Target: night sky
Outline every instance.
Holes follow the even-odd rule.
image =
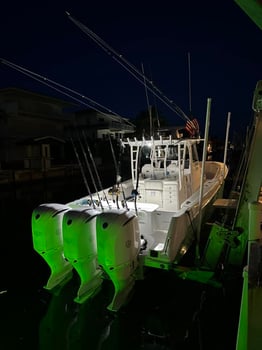
[[[143,66],[146,75],[168,99],[173,100],[185,113],[189,115],[189,82],[188,53],[190,53],[191,83],[191,105],[193,114],[199,121],[202,136],[204,131],[207,97],[212,99],[211,108],[210,135],[224,137],[227,113],[231,111],[231,122],[230,135],[244,131],[253,119],[252,100],[256,82],[262,79],[262,34],[260,29],[234,1],[227,0],[221,1],[129,1],[54,1],[33,1],[9,1],[1,5],[0,26],[1,58],[5,59],[52,80],[86,96],[116,113],[131,119],[147,108],[145,87],[79,29],[66,15],[66,11],[93,31],[117,52],[140,70]],[[11,87],[19,87],[68,100],[68,98],[8,67],[0,64],[0,88]],[[186,122],[149,93],[149,103],[156,106],[161,114],[166,116],[172,125],[180,125]]]

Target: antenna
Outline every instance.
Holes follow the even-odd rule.
[[[158,112],[156,101],[155,97],[157,96],[154,95],[152,96],[154,100],[154,111],[156,119],[157,125],[157,129],[158,129],[157,133],[159,136],[160,124]],[[151,69],[150,72],[151,81],[153,81]],[[151,112],[152,114],[152,110],[153,110],[151,105]]]
[[[143,63],[141,63],[142,71],[144,78],[144,83],[146,96],[148,112],[149,113],[150,127],[150,137],[153,136],[153,129],[152,116],[152,112],[151,108],[149,104],[149,100],[148,97],[146,81],[144,71]]]
[[[192,113],[192,109],[191,92],[191,65],[190,52],[188,52],[188,80],[189,96],[189,112],[191,116]]]

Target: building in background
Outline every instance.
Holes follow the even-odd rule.
[[[85,110],[81,110],[78,105],[64,100],[21,89],[13,88],[0,89],[0,170],[25,170],[46,172],[55,168],[73,165],[77,165],[77,161],[72,144],[72,139],[77,140],[84,135],[95,153],[94,156],[99,159],[99,163],[103,162],[101,151],[104,147],[103,143],[108,137],[108,135],[114,139],[119,139],[127,135],[134,133],[135,127],[127,119],[113,115],[95,111],[91,109]]]
[[[14,88],[0,89],[0,153],[1,169],[8,169],[39,168],[45,170],[58,163],[64,160],[64,146],[65,142],[64,135],[64,129],[71,121],[74,115],[65,111],[74,105],[68,102],[32,92]]]

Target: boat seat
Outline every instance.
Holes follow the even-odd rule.
[[[142,168],[141,172],[143,177],[143,178],[160,179],[164,178],[165,177],[165,173],[164,168],[156,167],[152,167],[152,165],[150,164],[145,164]]]
[[[172,161],[167,167],[167,173],[170,177],[174,177],[178,175],[179,171],[178,164],[177,166],[177,161]]]
[[[152,168],[151,164],[145,164],[142,168],[141,172],[143,177],[146,178],[151,178],[153,175]]]

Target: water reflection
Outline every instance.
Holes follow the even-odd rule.
[[[103,291],[83,304],[76,304],[73,300],[77,291],[77,285],[73,279],[61,289],[54,292],[51,297],[47,311],[40,323],[39,330],[39,350],[56,349],[75,349],[73,350],[88,349],[99,350],[122,349],[126,348],[135,349],[139,348],[135,341],[134,327],[126,324],[125,313],[114,314],[106,309],[112,295],[112,291],[107,284],[103,286]]]
[[[39,324],[39,350],[56,349],[68,349],[72,350],[89,349],[95,350],[146,349],[157,349],[161,350],[182,349],[199,349],[199,343],[198,334],[196,334],[197,324],[197,314],[199,307],[200,288],[196,288],[193,295],[189,296],[191,289],[185,290],[172,275],[167,272],[149,276],[148,280],[138,282],[134,292],[129,301],[118,313],[112,313],[105,308],[109,303],[113,294],[112,283],[106,280],[103,282],[102,289],[95,297],[81,305],[73,301],[78,285],[77,276],[60,289],[55,290],[51,295],[48,291],[41,299],[47,300],[48,307]]]
[[[39,328],[39,350],[54,349],[103,349],[107,348],[102,345],[107,343],[110,338],[112,327],[117,324],[117,318],[106,312],[104,296],[100,294],[81,305],[77,304],[73,301],[77,290],[71,281],[63,287],[60,291],[56,291],[52,294],[47,311],[40,323]],[[108,349],[116,349],[116,345],[110,344]]]
[[[229,289],[229,296],[224,297],[225,290],[219,290],[192,282],[179,280],[172,272],[158,270],[147,272],[145,281],[137,281],[134,292],[126,306],[116,314],[110,313],[106,308],[112,297],[112,284],[105,280],[99,293],[92,299],[81,305],[74,302],[79,283],[76,273],[67,284],[51,293],[43,289],[49,276],[49,269],[44,260],[33,250],[31,224],[31,215],[34,208],[41,203],[50,202],[65,203],[75,198],[79,198],[84,192],[82,180],[71,182],[59,181],[46,184],[25,185],[10,189],[2,188],[0,193],[1,245],[0,264],[1,268],[0,289],[0,349],[7,350],[31,349],[38,350],[87,350],[134,350],[138,349],[177,350],[191,349],[196,350],[234,349],[237,324],[237,318],[233,320],[233,315],[238,312],[239,296],[236,292],[236,287]]]

